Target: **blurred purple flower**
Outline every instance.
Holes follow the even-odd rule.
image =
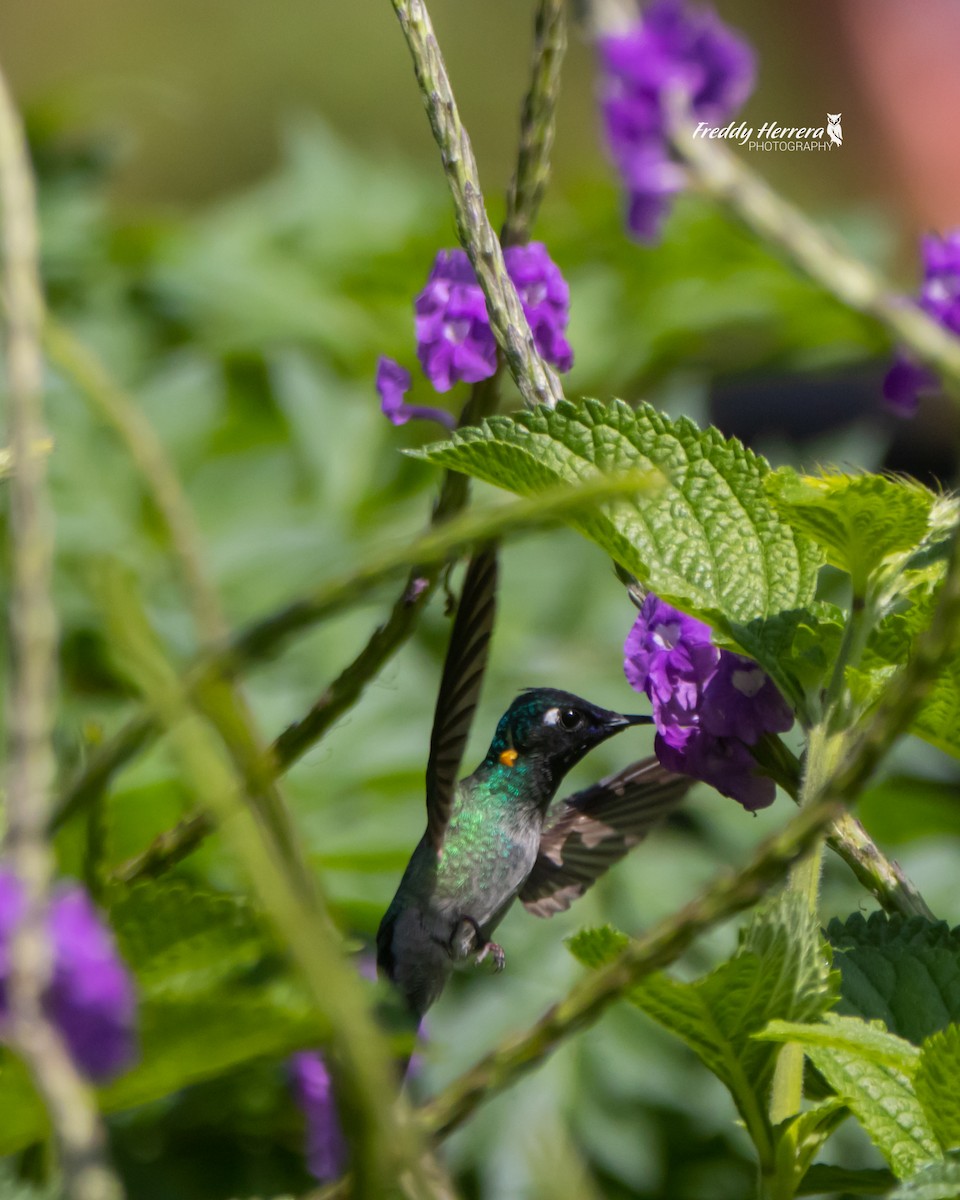
[[[750,749],[765,733],[782,732],[793,726],[793,714],[771,680],[754,661],[713,646],[709,626],[681,612],[649,593],[625,642],[625,672],[630,685],[650,697],[657,733],[655,748],[661,763],[668,769],[698,778],[752,810],[771,804],[776,793],[773,781],[758,773]]]
[[[922,240],[924,279],[918,300],[919,307],[951,332],[960,335],[960,228],[942,238],[937,235],[929,235]],[[902,351],[895,359],[884,380],[883,393],[888,405],[899,415],[909,417],[915,413],[922,395],[937,392],[940,383],[934,372],[916,363]]]
[[[343,1172],[347,1159],[346,1145],[333,1097],[332,1080],[322,1056],[316,1052],[300,1052],[291,1057],[289,1066],[295,1099],[304,1114],[306,1125],[306,1157],[310,1172],[321,1183],[335,1179]]]
[[[76,1063],[89,1078],[99,1081],[114,1076],[131,1062],[135,1053],[136,998],[131,978],[118,954],[113,937],[84,890],[75,886],[61,889],[51,900],[48,930],[53,958],[53,972],[45,1002],[49,1015],[60,1030]],[[11,871],[0,868],[0,1019],[6,1015],[6,984],[9,968],[9,943],[23,910],[22,887]]]
[[[456,428],[456,419],[449,412],[435,407],[410,405],[403,402],[403,396],[411,387],[410,373],[392,359],[381,356],[378,361],[376,380],[376,386],[381,398],[381,411],[395,427],[405,424],[411,419],[416,418],[434,420],[449,429]]]
[[[417,355],[425,374],[437,392],[446,392],[458,382],[476,383],[493,375],[496,368],[496,344],[487,313],[485,298],[464,250],[456,249],[438,251],[426,285],[414,301]],[[504,255],[507,271],[516,288],[540,355],[562,372],[570,369],[574,357],[565,333],[569,317],[570,289],[542,242],[507,248]],[[412,417],[426,417],[453,427],[454,419],[439,409],[406,405],[402,398],[411,385],[410,374],[394,361],[383,357],[378,362],[377,385],[384,414],[395,424],[403,424]]]
[[[639,240],[652,241],[657,237],[672,195],[683,187],[683,172],[671,158],[668,136],[668,95],[679,92],[685,100],[692,119],[718,125],[729,119],[750,94],[754,83],[755,61],[752,49],[722,23],[712,10],[690,8],[681,0],[656,0],[627,31],[599,39],[602,72],[601,103],[610,149],[629,195],[628,228]]]

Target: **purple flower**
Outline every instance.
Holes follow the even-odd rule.
[[[712,11],[689,9],[682,0],[656,0],[628,31],[599,39],[602,72],[601,103],[609,145],[629,195],[628,228],[639,240],[655,240],[672,195],[683,186],[683,172],[671,158],[668,137],[668,97],[677,92],[684,98],[690,116],[696,120],[718,125],[729,119],[749,95],[754,83],[755,64],[752,49],[724,25]]]
[[[792,727],[794,718],[792,711],[770,678],[756,662],[728,651],[719,651],[720,657],[715,672],[705,685],[700,708],[700,725],[707,734],[720,738],[735,738],[748,745],[755,745],[765,733],[785,732]]]
[[[509,246],[504,253],[506,269],[515,286],[539,353],[561,372],[569,371],[573,362],[573,353],[565,334],[569,316],[570,290],[561,272],[542,243],[533,242],[525,245]]]
[[[436,421],[449,429],[456,428],[456,419],[449,412],[435,407],[410,405],[403,402],[403,397],[412,384],[410,374],[394,360],[381,356],[378,362],[376,385],[381,398],[381,410],[391,423],[396,426],[403,425],[413,418],[428,419]]]
[[[493,375],[496,365],[496,343],[489,323],[484,296],[465,252],[458,249],[438,252],[426,285],[415,301],[415,323],[418,360],[437,392],[447,391],[458,381],[474,383]]]
[[[459,249],[438,252],[426,285],[414,302],[417,355],[425,374],[437,392],[445,392],[459,382],[476,383],[493,375],[497,366],[496,342],[489,322],[485,299],[465,251]],[[570,297],[568,285],[542,243],[509,247],[504,254],[507,272],[514,283],[540,355],[562,372],[570,369],[574,357],[565,333],[568,321]],[[384,414],[395,424],[403,424],[412,417],[428,417],[453,427],[453,418],[442,410],[406,405],[402,398],[411,385],[410,374],[391,359],[380,358],[376,381]]]
[[[942,237],[931,235],[924,238],[922,244],[924,278],[918,301],[920,308],[952,333],[960,335],[960,228]],[[915,413],[922,395],[937,392],[940,382],[935,373],[917,363],[901,351],[888,371],[883,384],[883,395],[889,406],[899,415],[909,417]]]
[[[659,733],[655,739],[655,750],[661,763],[666,769],[689,775],[712,786],[722,794],[738,801],[748,812],[767,807],[775,800],[775,785],[773,780],[759,773],[754,759],[746,745],[735,738],[715,738],[698,729],[683,750],[676,749],[665,741]]]
[[[346,1145],[333,1097],[332,1080],[322,1056],[315,1052],[302,1052],[291,1056],[290,1071],[295,1098],[304,1115],[306,1124],[306,1156],[309,1170],[319,1182],[326,1182],[336,1178],[344,1171],[347,1158]]]
[[[758,773],[750,748],[765,734],[785,731],[793,725],[793,714],[768,676],[751,660],[713,645],[709,626],[678,611],[651,593],[647,595],[625,643],[625,672],[630,685],[650,698],[657,730],[655,750],[665,768],[703,780],[751,810],[771,804],[775,794],[773,781]]]
[[[77,1065],[92,1079],[101,1080],[114,1076],[134,1058],[136,1001],[132,980],[118,954],[111,932],[101,919],[86,893],[77,886],[60,889],[51,902],[48,931],[53,957],[53,972],[45,1002],[49,1015],[60,1030]],[[9,943],[23,910],[22,887],[11,871],[2,868],[0,872],[0,1019],[6,1015],[6,981],[9,969]]]

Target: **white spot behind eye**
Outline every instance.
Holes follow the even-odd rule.
[[[559,709],[556,707],[552,707],[545,712],[543,720],[546,725],[554,725],[558,724],[559,718]]]

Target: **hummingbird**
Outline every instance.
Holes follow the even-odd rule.
[[[495,612],[497,568],[496,549],[488,546],[476,552],[467,570],[439,690],[426,775],[427,826],[377,932],[377,967],[398,989],[411,1015],[418,1021],[439,996],[454,969],[489,958],[502,971],[506,952],[490,937],[517,897],[531,913],[544,918],[565,909],[679,803],[692,781],[664,770],[655,758],[644,759],[582,791],[553,804],[564,775],[594,747],[630,727],[653,723],[651,716],[620,714],[554,688],[530,688],[520,693],[500,719],[486,756],[473,773],[457,782],[463,752],[480,691]]]

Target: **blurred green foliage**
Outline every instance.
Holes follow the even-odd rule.
[[[433,438],[413,424],[396,431],[380,417],[372,382],[378,353],[413,365],[412,301],[437,250],[455,237],[439,173],[428,179],[399,161],[362,159],[317,124],[292,127],[282,169],[259,185],[189,218],[119,216],[105,203],[104,153],[38,142],[45,274],[52,311],[97,351],[147,414],[177,465],[205,537],[208,567],[234,625],[262,615],[376,548],[409,539],[427,520],[438,471],[399,452]],[[238,901],[207,895],[238,886],[236,869],[213,838],[175,870],[176,887],[106,895],[147,1004],[146,1049],[153,1021],[169,1020],[181,1073],[128,1099],[151,1099],[110,1119],[115,1156],[137,1200],[265,1195],[306,1188],[298,1119],[286,1090],[282,1049],[309,1042],[294,990],[270,943]],[[877,330],[800,279],[725,218],[689,199],[681,203],[658,250],[640,250],[624,240],[613,185],[591,185],[546,206],[540,229],[573,288],[571,340],[578,355],[567,392],[648,400],[674,414],[701,415],[711,380],[759,371],[821,371],[864,362],[888,350]],[[715,1200],[746,1194],[753,1178],[748,1145],[726,1094],[682,1045],[624,1005],[479,1114],[447,1147],[466,1197],[561,1196],[556,1177],[585,1180],[578,1195]],[[135,709],[107,635],[98,583],[105,561],[118,561],[137,577],[153,622],[176,661],[187,662],[197,645],[157,519],[125,454],[70,383],[51,372],[49,394],[63,682],[57,741],[64,779]],[[358,946],[368,945],[423,824],[422,774],[448,622],[436,603],[413,638],[343,721],[284,780],[305,846],[344,928]],[[432,1015],[419,1091],[429,1093],[475,1059],[498,1035],[531,1021],[578,973],[562,939],[576,928],[609,922],[632,933],[680,906],[720,863],[733,862],[786,816],[787,799],[754,818],[703,788],[684,813],[596,886],[572,911],[542,924],[517,911],[502,926],[509,966],[503,977],[458,977]],[[619,661],[633,612],[603,553],[566,530],[513,542],[504,550],[502,610],[468,767],[519,686],[562,686],[616,708],[630,699]],[[919,743],[908,743],[866,807],[940,916],[960,921],[954,862],[957,832],[956,767]],[[301,716],[386,614],[387,590],[293,643],[244,684],[266,738]],[[116,779],[98,817],[104,870],[126,860],[195,806],[163,741]],[[646,732],[601,748],[575,773],[574,786],[650,749]],[[79,875],[90,861],[88,823],[77,819],[57,839],[62,870]],[[845,915],[865,899],[839,864],[828,863],[825,908]],[[217,1043],[218,1013],[249,1000],[251,1025],[242,1045]],[[700,941],[683,968],[701,975],[734,940],[727,928]],[[872,418],[835,443],[835,457],[849,458],[882,439]],[[254,1012],[259,1002],[291,1010],[289,1030],[267,1043]],[[844,1163],[877,1166],[853,1131],[842,1131]],[[149,930],[129,934],[125,914],[144,902],[156,909]],[[218,917],[193,944],[185,917],[213,905]],[[917,799],[921,827],[896,817]],[[417,378],[412,400],[423,400],[428,387]],[[175,1010],[193,988],[196,1004]]]

